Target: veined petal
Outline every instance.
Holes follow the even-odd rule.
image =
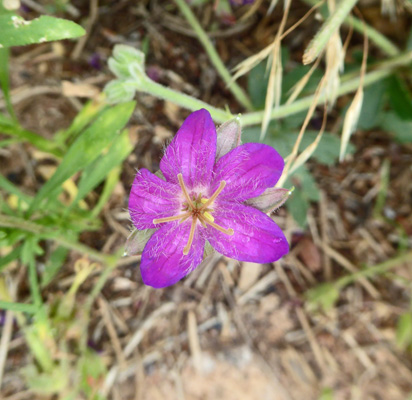
[[[266,189],[274,186],[281,176],[284,166],[284,161],[277,151],[268,145],[256,143],[246,143],[234,149],[219,159],[214,168],[214,175],[212,185],[211,183],[212,192],[216,190],[222,180],[226,181],[226,187],[219,196],[222,198],[239,201],[241,202],[253,197],[260,195]]]
[[[231,227],[234,231],[232,237],[210,227],[204,230],[206,238],[217,251],[228,257],[241,261],[248,261],[258,263],[263,263],[274,262],[289,252],[289,245],[283,233],[273,220],[264,213],[249,206],[232,202],[219,201],[213,213],[215,223],[227,229]]]
[[[211,179],[216,152],[216,129],[209,112],[205,109],[201,109],[189,115],[180,128],[172,141],[166,149],[163,157],[160,163],[160,168],[167,181],[176,184],[178,183],[177,175],[181,172],[185,184],[188,189],[192,189],[195,187],[208,186]]]
[[[180,205],[178,197],[181,191],[180,187],[171,183],[164,181],[152,173],[145,169],[141,169],[137,174],[133,183],[129,199],[129,212],[134,225],[138,230],[157,228],[160,226],[153,224],[153,219],[168,217],[178,215],[180,211]]]
[[[195,269],[202,261],[204,251],[205,239],[199,235],[199,229],[196,229],[194,239],[188,255],[183,255],[183,249],[186,245],[189,237],[191,221],[187,221],[181,224],[175,222],[167,223],[154,233],[147,243],[142,255],[141,266],[141,274],[144,283],[155,288],[161,288],[173,285]]]

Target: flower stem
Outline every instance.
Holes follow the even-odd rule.
[[[349,284],[358,280],[362,278],[372,278],[375,276],[384,274],[394,268],[404,263],[412,262],[412,251],[410,251],[376,265],[368,266],[362,270],[356,272],[350,275],[345,276],[337,280],[335,284],[337,288],[341,289]]]
[[[148,79],[143,87],[136,85],[136,89],[157,97],[171,102],[189,110],[194,111],[203,108],[207,109],[210,113],[214,121],[218,123],[223,123],[234,117],[230,112],[211,106],[204,102],[186,94],[181,93],[152,81]],[[375,66],[376,69],[366,74],[364,78],[364,87],[368,86],[391,75],[396,68],[410,64],[412,60],[412,52],[401,54]],[[283,118],[290,116],[309,109],[314,100],[314,94],[297,100],[290,104],[284,104],[273,110],[270,115],[271,120]],[[345,74],[341,78],[342,83],[337,91],[339,96],[356,91],[359,86],[360,78],[356,72]],[[244,113],[240,118],[242,126],[260,125],[263,118],[263,111]],[[318,101],[322,101],[326,98],[322,93]],[[129,83],[134,85],[134,82]]]
[[[249,110],[254,109],[249,99],[241,87],[235,82],[234,82],[230,73],[226,68],[221,59],[218,53],[209,38],[206,32],[205,32],[190,8],[184,0],[174,0],[177,5],[198,37],[199,40],[205,49],[210,59],[217,71],[239,103]]]
[[[207,103],[186,94],[174,90],[150,80],[145,81],[144,89],[139,86],[137,89],[154,96],[174,103],[193,112],[202,108],[207,109],[210,113],[214,121],[223,123],[234,117],[230,112],[212,106]]]

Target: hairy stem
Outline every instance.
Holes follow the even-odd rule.
[[[177,5],[196,34],[199,40],[205,49],[210,59],[217,71],[239,103],[249,110],[253,109],[251,102],[241,87],[234,82],[231,75],[223,63],[218,53],[206,33],[203,29],[190,8],[184,0],[174,0]]]

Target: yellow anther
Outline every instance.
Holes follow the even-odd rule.
[[[203,214],[204,217],[208,220],[212,222],[214,222],[214,218],[209,212],[205,211]]]

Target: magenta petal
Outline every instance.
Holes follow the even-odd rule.
[[[266,189],[274,186],[281,176],[284,166],[284,161],[277,151],[268,145],[255,143],[246,143],[234,149],[219,159],[214,168],[215,175],[213,179],[212,188],[212,192],[216,190],[222,180],[226,180],[226,187],[219,196],[230,200],[243,201],[261,194]]]
[[[205,241],[199,234],[199,229],[196,229],[193,243],[188,255],[183,255],[183,249],[186,245],[189,237],[191,222],[190,220],[182,224],[174,223],[167,223],[158,230],[149,240],[143,252],[140,268],[143,282],[147,285],[157,288],[161,288],[173,285],[195,269],[202,261],[204,251]]]
[[[192,189],[195,187],[208,186],[211,179],[216,152],[216,131],[215,126],[209,112],[205,109],[201,109],[189,115],[166,150],[160,164],[160,168],[167,181],[178,184],[177,174],[182,173],[184,182],[188,189]]]
[[[133,183],[129,199],[129,212],[133,223],[136,228],[141,230],[144,229],[158,228],[160,226],[153,224],[153,219],[168,217],[180,214],[180,203],[177,197],[181,191],[180,187],[164,181],[145,169],[141,169],[137,174]]]
[[[206,238],[217,251],[228,257],[241,261],[248,261],[258,263],[267,263],[276,261],[289,252],[289,245],[283,233],[273,220],[262,212],[251,207],[241,204],[226,202],[222,201],[217,204],[213,213],[215,223],[225,228],[232,228],[235,233],[231,236],[214,229],[209,226],[206,230]]]

